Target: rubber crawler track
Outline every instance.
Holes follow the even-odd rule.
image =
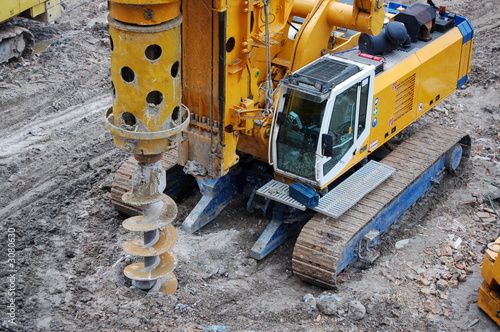
[[[342,271],[335,270],[348,241],[369,224],[379,211],[401,194],[424,172],[437,162],[441,157],[465,136],[463,132],[457,130],[435,125],[430,125],[405,141],[380,162],[395,168],[397,172],[365,197],[338,219],[331,218],[320,214],[315,215],[303,228],[295,244],[292,261],[293,273],[303,280],[324,288],[336,289],[336,275]]]

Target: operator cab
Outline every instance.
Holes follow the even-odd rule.
[[[324,187],[340,175],[347,164],[368,138],[371,118],[368,112],[371,108],[375,70],[374,66],[359,63],[330,55],[326,55],[285,78],[280,82],[279,99],[277,110],[276,130],[273,135],[272,154],[275,172],[284,176],[302,181],[318,187]]]

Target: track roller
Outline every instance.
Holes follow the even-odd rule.
[[[28,30],[21,27],[15,26],[7,26],[3,25],[5,26],[0,26],[0,63],[6,62],[13,58],[28,57],[32,54],[33,48],[35,41],[33,34]]]

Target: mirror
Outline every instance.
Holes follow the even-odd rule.
[[[286,114],[282,112],[279,112],[277,118],[277,122],[279,125],[283,125],[286,121]]]
[[[327,157],[331,157],[333,154],[333,136],[330,134],[323,134],[322,137],[322,154]]]

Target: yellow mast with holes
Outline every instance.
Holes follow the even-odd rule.
[[[188,126],[189,112],[181,103],[180,61],[181,27],[180,2],[173,0],[118,0],[110,2],[111,67],[113,86],[113,107],[106,113],[106,126],[114,135],[115,144],[128,152],[133,153],[137,163],[136,171],[132,177],[132,190],[123,196],[123,201],[131,205],[141,207],[144,215],[126,219],[123,224],[126,229],[144,234],[142,239],[127,242],[124,246],[125,252],[143,257],[143,262],[131,264],[125,268],[125,275],[131,279],[135,287],[147,290],[155,289],[168,294],[173,293],[177,287],[177,280],[172,271],[178,262],[172,248],[177,238],[177,232],[171,224],[177,214],[176,204],[171,198],[163,193],[166,186],[165,171],[161,164],[162,153],[175,147],[178,134]]]

